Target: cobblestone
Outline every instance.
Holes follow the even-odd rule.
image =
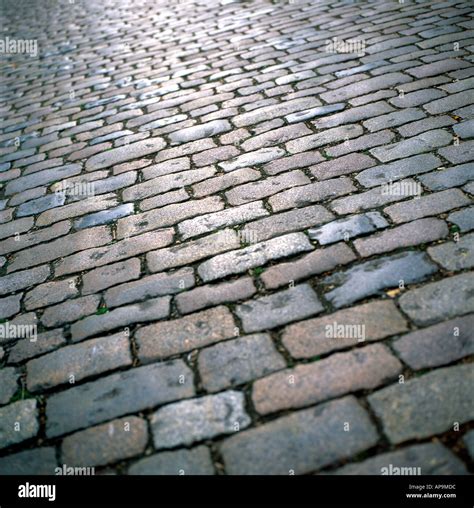
[[[413,321],[418,324],[431,324],[440,320],[453,317],[474,311],[474,296],[472,290],[474,286],[474,273],[466,273],[451,277],[448,279],[430,283],[420,288],[413,289],[409,291],[400,298],[400,305],[403,311],[408,314]]]
[[[53,475],[57,465],[57,461],[54,447],[42,447],[31,450],[27,450],[0,458],[0,475]]]
[[[365,450],[375,445],[378,440],[377,433],[364,409],[352,397],[348,397],[283,417],[254,429],[248,430],[224,441],[221,447],[221,452],[229,474],[277,474],[286,475],[293,471],[297,474],[308,473]],[[344,432],[344,422],[351,422],[351,432]]]
[[[451,189],[428,195],[417,199],[409,200],[405,202],[392,205],[384,209],[384,212],[389,215],[392,220],[397,223],[401,223],[432,215],[436,215],[450,210],[470,204],[471,200],[458,189]]]
[[[90,340],[77,345],[67,346],[36,359],[30,360],[27,364],[27,386],[29,391],[34,392],[42,389],[46,389],[64,383],[74,384],[82,379],[118,368],[131,365],[132,361],[129,344],[128,337],[122,333],[116,335]]]
[[[150,422],[155,449],[170,448],[179,445],[186,445],[222,434],[232,433],[249,425],[250,419],[244,408],[244,398],[242,393],[234,391],[226,391],[221,393],[184,401],[168,405],[160,409],[150,417]],[[185,424],[181,421],[184,417]]]
[[[470,355],[474,353],[474,338],[470,330],[471,330],[474,323],[474,315],[467,316],[458,318],[410,333],[395,341],[393,345],[397,353],[402,359],[407,364],[414,370],[433,367],[447,364],[459,359]]]
[[[165,358],[180,353],[189,351],[223,340],[234,337],[238,332],[233,316],[226,307],[220,306],[184,317],[179,319],[158,323],[141,328],[135,334],[139,349],[139,357],[143,360],[149,360],[159,358]],[[155,340],[158,335],[162,340]]]
[[[0,433],[1,439],[0,444],[0,448],[4,448],[9,446],[26,440],[34,437],[37,435],[39,428],[37,403],[36,399],[28,399],[15,402],[7,406],[0,408]]]
[[[209,450],[206,446],[199,446],[190,450],[186,449],[159,453],[143,459],[133,464],[129,470],[129,474],[136,475],[209,475],[215,474]]]
[[[341,310],[327,316],[303,321],[290,325],[283,330],[282,342],[294,358],[310,358],[356,345],[361,342],[372,341],[383,339],[391,335],[407,331],[406,321],[397,309],[393,302],[380,300],[347,309]],[[328,327],[332,328],[335,324],[344,326],[340,333],[332,334],[328,332]]]
[[[234,281],[211,285],[206,285],[190,290],[184,292],[176,296],[175,301],[178,308],[181,313],[185,314],[208,307],[226,302],[233,302],[251,297],[256,291],[253,281],[249,277],[244,277]]]
[[[342,307],[369,296],[380,293],[383,289],[399,286],[400,282],[408,284],[421,281],[437,271],[437,267],[429,261],[428,257],[424,253],[407,252],[366,262],[342,272],[337,273],[326,278],[322,282],[327,286],[337,286],[325,294],[325,298],[331,302],[336,308]]]
[[[429,373],[419,378],[408,381],[404,384],[393,385],[376,392],[368,397],[368,401],[374,412],[382,421],[385,434],[392,443],[398,443],[413,439],[418,439],[440,433],[453,427],[456,421],[461,424],[474,418],[473,408],[469,401],[470,388],[474,379],[474,370],[472,365],[462,365],[437,370]]]
[[[273,328],[292,321],[305,318],[322,311],[323,307],[316,295],[309,285],[303,284],[274,294],[245,302],[237,306],[236,312],[243,324],[243,329],[247,332],[254,332]]]
[[[253,380],[274,371],[285,367],[285,361],[276,350],[269,335],[265,334],[255,334],[233,340],[220,343],[202,350],[198,358],[199,371],[203,385],[207,391],[216,391]]]
[[[401,470],[401,468],[419,468],[420,474],[425,475],[461,475],[466,474],[466,469],[464,465],[457,456],[452,453],[440,443],[428,443],[410,446],[393,452],[384,453],[357,463],[349,464],[336,470],[334,474],[343,475],[377,475],[384,474],[384,471],[391,471]]]
[[[302,233],[292,233],[287,235],[282,236],[252,245],[246,248],[221,254],[199,265],[198,272],[202,280],[206,282],[225,277],[232,274],[237,274],[265,264],[271,260],[286,257],[311,250],[312,246],[306,236]]]
[[[175,400],[193,396],[192,375],[190,369],[180,360],[163,364],[150,365],[111,375],[107,377],[78,386],[53,395],[48,398],[46,410],[47,418],[47,436],[52,437],[60,435],[116,417]],[[178,379],[184,380],[181,384]]]
[[[343,395],[352,391],[374,388],[394,379],[402,371],[402,365],[389,351],[384,345],[376,344],[344,353],[337,353],[325,359],[275,373],[254,382],[253,386],[252,397],[255,408],[259,414],[268,414],[284,409],[303,407]]]
[[[201,2],[192,0],[159,6],[152,2],[121,2],[93,10],[94,24],[83,2],[48,2],[46,9],[30,2],[2,2],[11,35],[25,33],[38,42],[38,55],[8,54],[3,65],[0,152],[0,473],[54,475],[61,463],[98,467],[98,475],[143,474],[380,474],[383,466],[422,467],[422,473],[461,474],[472,471],[472,416],[466,371],[472,366],[474,184],[473,157],[474,24],[469,6],[449,0],[437,3],[357,2]]]
[[[79,432],[65,438],[61,447],[61,454],[63,462],[69,466],[88,467],[100,466],[138,455],[144,451],[148,440],[146,420],[132,416],[120,419]]]
[[[354,246],[361,256],[366,257],[376,254],[388,252],[399,248],[428,243],[438,240],[447,236],[449,232],[446,223],[441,220],[432,218],[418,220],[393,228],[389,229],[365,238],[358,239],[354,241]]]

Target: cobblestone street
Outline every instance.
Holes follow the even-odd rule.
[[[414,475],[474,473],[474,7],[471,1],[354,0],[280,1],[4,0],[0,7],[1,44],[0,135],[0,474],[58,474],[57,468],[95,468],[95,474],[172,474],[201,475],[384,474],[385,468],[416,468]]]

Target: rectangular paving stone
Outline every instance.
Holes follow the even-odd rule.
[[[178,225],[178,229],[183,239],[188,239],[205,233],[209,233],[224,226],[227,227],[242,223],[269,215],[269,213],[264,207],[262,201],[255,201],[250,203],[207,214],[191,219],[185,220]]]
[[[152,321],[160,319],[168,316],[170,311],[170,296],[165,296],[160,298],[151,299],[138,303],[118,308],[104,314],[92,315],[74,323],[71,327],[72,340],[77,341],[104,332],[136,323]]]
[[[343,101],[358,96],[367,94],[371,92],[378,91],[386,88],[390,88],[394,85],[410,82],[414,79],[401,72],[392,72],[384,75],[362,80],[357,82],[357,86],[350,84],[324,93],[320,95],[321,99],[330,104]]]
[[[449,231],[445,221],[434,218],[429,218],[425,219],[421,219],[389,229],[365,238],[361,238],[354,241],[354,246],[362,257],[367,257],[376,254],[388,252],[399,248],[428,243],[435,241],[448,236]]]
[[[151,138],[140,141],[99,153],[94,155],[88,159],[85,166],[87,171],[93,171],[122,163],[126,161],[138,158],[158,152],[166,146],[166,142],[162,138],[158,137],[159,138]]]
[[[368,415],[352,395],[344,398],[308,409],[299,411],[238,434],[225,440],[220,447],[227,473],[232,475],[243,474],[287,475],[291,473],[302,474],[317,470],[370,448],[378,442],[377,432]],[[344,431],[344,423],[349,423],[350,431]]]
[[[268,177],[263,180],[234,187],[225,193],[228,202],[232,205],[240,205],[248,202],[253,201],[271,196],[283,190],[311,183],[310,179],[300,170],[297,170],[272,177]]]
[[[215,167],[210,166],[198,169],[189,169],[184,171],[167,174],[139,183],[125,189],[122,194],[124,201],[134,201],[158,194],[164,193],[174,189],[178,189],[212,177],[216,172]]]
[[[56,455],[56,451],[54,447],[42,447],[23,451],[9,455],[0,458],[0,475],[16,475],[27,476],[40,475],[50,475],[54,474],[57,464]]]
[[[350,263],[356,259],[355,255],[348,246],[341,243],[335,245],[325,249],[317,249],[295,261],[282,263],[272,266],[265,270],[260,277],[266,288],[273,289],[310,276],[332,270],[336,266]]]
[[[418,198],[408,200],[404,202],[391,205],[384,209],[384,213],[388,214],[395,223],[401,223],[433,215],[437,215],[455,208],[471,204],[471,200],[459,189],[449,189],[447,190],[431,194]]]
[[[376,231],[387,227],[388,223],[379,212],[369,212],[365,214],[356,215],[330,222],[317,228],[313,228],[308,231],[309,237],[313,240],[317,240],[319,244],[324,245],[336,242],[342,240],[348,240],[359,235]]]
[[[41,171],[28,175],[17,178],[6,185],[5,192],[6,196],[12,195],[22,191],[52,183],[56,181],[63,180],[81,173],[81,166],[78,164],[70,164],[58,167]]]
[[[346,107],[346,104],[342,103],[335,104],[317,107],[311,108],[287,115],[285,119],[289,124],[306,121],[316,117],[323,116],[341,111]]]
[[[72,278],[68,280],[56,281],[44,283],[37,286],[25,295],[24,304],[26,310],[31,310],[43,307],[60,302],[78,295],[77,282],[77,278]]]
[[[174,159],[152,165],[149,165],[141,170],[144,180],[148,180],[153,179],[157,177],[169,174],[189,170],[191,166],[190,161],[188,157],[184,157],[180,158]]]
[[[339,141],[348,140],[360,136],[363,132],[362,126],[350,124],[329,129],[319,133],[310,135],[294,140],[287,142],[285,146],[289,153],[293,154],[310,150]]]
[[[100,295],[89,295],[82,297],[68,300],[57,305],[47,307],[44,311],[41,317],[41,323],[47,327],[54,327],[78,320],[86,316],[89,316],[97,311],[100,301]]]
[[[114,418],[127,414],[136,412],[172,401],[194,396],[193,374],[182,360],[144,366],[121,372],[54,394],[47,399],[46,410],[47,419],[46,432],[47,437],[55,437]]]
[[[245,140],[240,146],[240,147],[247,152],[252,150],[279,145],[293,139],[312,134],[311,130],[303,124],[299,124],[295,125],[285,126],[278,128],[269,130]]]
[[[144,419],[133,416],[129,416],[78,432],[66,437],[61,444],[61,457],[63,462],[69,466],[78,467],[92,467],[101,466],[121,460],[127,459],[143,453],[148,441],[147,423]]]
[[[265,147],[254,151],[243,154],[226,161],[218,163],[218,165],[223,171],[228,172],[246,167],[250,167],[261,164],[267,163],[285,155],[285,151],[283,149],[276,147]]]
[[[197,215],[202,216],[203,214],[221,211],[226,205],[220,196],[211,196],[203,199],[190,201],[182,203],[172,204],[165,207],[133,215],[118,221],[117,228],[117,238],[124,238],[162,227],[172,226],[179,222]]]
[[[310,168],[311,173],[319,180],[324,180],[359,171],[375,165],[376,161],[367,155],[359,153],[354,153],[356,154],[344,155],[335,159],[326,161],[311,167]]]
[[[457,225],[461,232],[466,232],[474,229],[474,207],[467,207],[452,213],[447,217],[447,221]]]
[[[36,399],[32,398],[21,400],[0,408],[0,449],[8,447],[34,437],[38,434],[39,428],[39,420],[38,422],[39,413]]]
[[[150,252],[146,256],[148,269],[153,272],[161,271],[170,268],[192,263],[201,259],[227,251],[236,248],[240,246],[240,241],[235,231],[230,229],[226,229],[200,239],[182,243],[171,247]]]
[[[285,367],[286,363],[283,358],[276,350],[269,334],[255,334],[216,344],[202,350],[198,357],[198,366],[202,384],[208,392],[213,392],[248,382]]]
[[[215,120],[205,123],[196,125],[183,129],[174,132],[169,135],[169,139],[174,143],[184,143],[203,138],[213,137],[214,136],[231,130],[231,124],[226,120]]]
[[[365,187],[373,187],[381,185],[385,183],[395,181],[407,177],[430,171],[442,165],[441,160],[432,154],[421,154],[399,160],[391,163],[375,166],[360,172],[355,178]]]
[[[436,129],[442,127],[450,126],[456,123],[450,116],[446,115],[440,115],[442,116],[430,117],[417,121],[405,124],[399,127],[397,130],[403,137],[409,137],[414,136],[428,130]]]
[[[450,272],[472,268],[474,265],[474,233],[463,235],[457,242],[449,242],[431,247],[427,249],[428,255],[437,263]]]
[[[402,471],[413,471],[414,475],[418,471],[423,475],[462,475],[466,474],[466,468],[462,461],[454,454],[439,442],[430,443],[417,444],[391,452],[380,454],[362,461],[346,465],[336,470],[333,474],[340,475],[374,475],[395,474]]]
[[[192,141],[175,147],[164,149],[160,149],[155,159],[156,163],[176,158],[190,155],[210,149],[216,148],[216,144],[210,139],[199,139],[201,140]]]
[[[472,161],[474,159],[473,155],[474,151],[474,141],[467,141],[459,143],[459,145],[454,145],[443,148],[439,150],[439,154],[454,164],[460,164],[466,162]]]
[[[416,108],[416,107],[446,96],[446,93],[437,89],[428,89],[426,90],[420,90],[398,96],[389,100],[390,104],[400,108],[407,108],[401,113],[408,112],[412,108]],[[421,110],[415,109],[412,111],[416,111],[419,113],[417,117],[412,119],[415,120],[425,117],[425,114]],[[410,72],[411,69],[407,71]]]
[[[28,288],[40,283],[47,279],[50,274],[50,268],[46,265],[42,265],[28,270],[24,270],[16,273],[5,275],[0,278],[0,295],[10,294],[20,290]]]
[[[61,329],[53,330],[37,334],[36,341],[32,341],[27,338],[20,340],[14,344],[9,353],[8,360],[8,364],[15,364],[27,359],[42,355],[66,343],[66,340]]]
[[[461,91],[433,101],[426,104],[423,107],[426,111],[432,115],[448,112],[462,107],[467,106],[472,104],[472,102],[469,91]]]
[[[241,184],[260,179],[261,175],[258,171],[248,168],[241,168],[243,169],[236,170],[230,173],[208,179],[193,185],[193,193],[194,197],[203,197]]]
[[[248,426],[251,421],[244,407],[244,393],[229,390],[215,395],[210,395],[171,404],[161,408],[151,416],[150,423],[155,449],[170,448],[180,445],[189,445],[194,442],[215,437],[224,434],[234,433],[238,429],[242,429]]]
[[[0,232],[0,238],[6,238],[14,236],[18,237],[19,233],[24,233],[28,231],[32,228],[34,223],[34,219],[29,217],[19,219],[11,221],[2,226],[2,230]]]
[[[105,247],[88,249],[62,259],[57,264],[55,268],[55,275],[59,276],[93,268],[136,256],[158,248],[163,247],[172,243],[173,237],[173,230],[169,229],[164,229],[157,231],[153,231],[122,240]]]
[[[65,194],[57,193],[51,193],[37,199],[34,199],[21,204],[18,208],[16,213],[16,217],[20,217],[39,214],[44,211],[49,209],[54,208],[61,206],[65,203],[66,198]]]
[[[252,268],[263,265],[272,260],[293,255],[311,250],[313,248],[307,237],[302,233],[292,233],[255,244],[245,248],[221,254],[199,265],[198,272],[202,280],[206,282],[225,277],[232,274],[236,274],[244,272]]]
[[[452,135],[446,131],[440,129],[425,132],[413,137],[393,144],[371,149],[370,153],[381,161],[386,162],[425,152],[432,151],[437,148],[450,144],[452,140]]]
[[[172,273],[160,273],[144,277],[137,281],[121,284],[110,289],[105,293],[104,298],[108,307],[116,307],[128,303],[137,301],[146,300],[150,298],[178,293],[194,286],[194,272],[192,267],[187,267]]]
[[[470,120],[464,121],[454,125],[453,129],[456,134],[462,139],[465,139],[474,137],[474,120]]]
[[[19,294],[3,298],[0,298],[0,319],[4,319],[13,316],[18,313],[19,313],[20,309],[20,302],[24,294]]]
[[[130,202],[110,209],[86,215],[85,215],[74,221],[74,226],[77,230],[104,224],[115,222],[119,219],[130,215],[134,213],[134,206]]]
[[[381,344],[375,344],[362,348],[358,348],[348,352],[336,353],[325,359],[277,372],[253,382],[252,398],[256,411],[260,414],[269,414],[284,409],[303,407],[352,392],[375,388],[392,380],[403,370],[402,365],[395,356],[390,353],[388,348]]]
[[[277,159],[263,165],[264,172],[270,175],[275,175],[288,170],[293,169],[303,168],[322,161],[323,157],[318,152],[313,150]]]
[[[325,294],[325,298],[337,309],[372,295],[379,294],[385,289],[399,286],[401,280],[405,285],[421,281],[439,270],[437,266],[433,264],[425,253],[411,251],[368,261],[350,268],[345,271],[336,273],[322,280],[323,286],[337,286]]]
[[[370,342],[382,339],[408,330],[407,323],[391,300],[379,300],[338,311],[329,315],[300,322],[287,326],[284,330],[282,336],[282,343],[294,358],[309,358],[357,345],[363,342]]]
[[[474,353],[474,337],[472,330],[474,323],[474,313],[466,316],[457,318],[410,333],[393,342],[393,347],[402,360],[414,370],[429,368],[447,364],[471,355]]]
[[[112,241],[112,236],[107,226],[100,226],[69,234],[66,238],[60,238],[48,243],[37,245],[14,255],[10,260],[8,271],[11,272],[26,268],[67,256],[76,252],[95,247],[103,246]],[[103,249],[107,249],[111,247],[103,247]]]
[[[307,317],[322,311],[323,307],[316,294],[308,284],[302,284],[292,288],[242,303],[236,307],[236,312],[242,322],[242,325],[245,332],[254,332],[274,328],[281,325]]]
[[[254,124],[274,118],[290,115],[292,113],[299,112],[317,106],[321,106],[321,103],[318,99],[311,97],[296,99],[273,105],[255,109],[249,112],[241,114],[233,118],[232,121],[237,127],[242,127]]]
[[[442,190],[448,188],[461,186],[473,180],[474,180],[474,163],[467,163],[427,174],[420,177],[419,180],[423,185],[431,190]]]
[[[128,474],[133,475],[214,475],[215,473],[209,449],[205,446],[199,446],[192,449],[181,449],[174,451],[167,451],[152,455],[136,462],[129,468]]]
[[[274,214],[268,217],[251,222],[243,227],[240,231],[241,238],[250,242],[254,242],[263,241],[276,236],[298,230],[301,230],[325,222],[329,221],[334,218],[333,214],[320,205],[315,205],[292,210],[278,214]]]
[[[359,122],[368,118],[376,117],[394,111],[394,108],[390,106],[384,101],[380,101],[371,103],[370,104],[357,107],[353,107],[345,111],[331,115],[313,122],[314,126],[319,130],[325,129],[343,124],[345,125],[351,123]]]
[[[27,364],[27,386],[29,391],[33,392],[50,388],[65,383],[71,383],[71,379],[75,383],[88,377],[121,367],[132,365],[129,338],[122,332],[114,335],[90,340],[77,345],[70,345],[36,359],[30,360]]]
[[[327,156],[335,158],[349,153],[365,151],[371,148],[383,145],[387,145],[392,142],[395,136],[390,130],[384,130],[376,133],[364,135],[354,139],[347,140],[337,145],[326,148],[325,152]]]
[[[189,199],[189,195],[185,189],[178,189],[180,190],[171,191],[164,194],[157,195],[147,199],[143,200],[139,203],[139,207],[141,211],[146,211],[155,208],[163,207],[167,205],[185,201]]]
[[[325,199],[331,197],[335,197],[353,192],[357,190],[353,185],[350,179],[346,177],[339,177],[341,178],[328,180],[298,187],[293,189],[289,189],[270,197],[268,201],[274,212],[285,210],[291,208],[302,207]]]
[[[111,286],[136,279],[140,276],[140,270],[141,270],[139,258],[133,258],[128,260],[97,268],[85,273],[82,277],[82,294],[84,295],[96,293]]]
[[[474,273],[469,272],[447,278],[441,281],[433,282],[418,288],[412,289],[401,296],[399,301],[401,309],[418,325],[429,325],[447,319],[474,311]]]
[[[220,306],[174,320],[162,322],[140,328],[135,334],[135,338],[139,347],[138,355],[142,361],[148,361],[163,358],[197,349],[216,342],[234,337],[238,332],[233,316],[225,306]]]
[[[215,164],[219,162],[233,158],[240,154],[240,150],[233,146],[219,146],[219,147],[204,151],[199,153],[192,156],[192,160],[195,166],[199,167],[206,166],[210,164]],[[231,135],[236,131],[232,131],[228,134]],[[221,136],[220,140],[222,143],[223,136]]]
[[[232,302],[251,297],[257,290],[254,285],[251,278],[247,277],[243,277],[234,281],[226,282],[220,284],[200,286],[191,290],[187,290],[175,297],[175,302],[180,313],[185,314],[205,308],[217,305],[226,302]]]
[[[15,393],[19,390],[19,386],[18,382],[20,377],[20,372],[16,368],[12,367],[3,367],[0,371],[0,404],[7,404],[11,400]]]
[[[474,381],[474,367],[470,364],[444,368],[435,370],[418,378],[411,379],[403,384],[395,384],[382,389],[369,396],[368,401],[376,416],[382,421],[384,432],[390,442],[396,444],[413,439],[421,439],[452,430],[456,423],[462,424],[474,418],[474,407],[471,403],[472,397],[472,385]]]

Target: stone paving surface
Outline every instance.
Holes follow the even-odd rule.
[[[317,1],[93,0],[3,1],[0,10],[3,40],[37,40],[37,54],[1,52],[0,198],[0,474],[55,474],[55,467],[94,467],[99,474],[382,474],[384,468],[420,468],[421,474],[462,474],[473,472],[474,352],[474,11],[472,1],[321,0]]]

